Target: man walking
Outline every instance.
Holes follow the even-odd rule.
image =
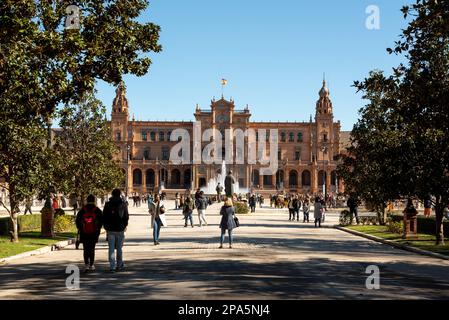
[[[33,202],[32,197],[27,197],[25,203],[25,208],[24,215],[28,214],[26,213],[29,212],[31,216],[32,214],[32,206]]]
[[[249,199],[249,205],[251,209],[251,213],[254,213],[256,209],[256,198],[254,194],[252,194]]]
[[[196,202],[197,211],[198,211],[199,226],[202,227],[202,221],[207,227],[207,222],[205,218],[205,214],[208,204],[208,202],[205,196],[203,190],[202,192],[201,190],[200,195]]]
[[[112,196],[105,205],[103,215],[104,227],[107,232],[107,236],[109,249],[109,255],[110,271],[112,272],[124,270],[124,266],[122,249],[129,218],[128,207],[126,202],[122,198],[120,189],[116,189],[112,191]]]
[[[194,202],[189,193],[186,197],[184,204],[183,211],[185,222],[185,226],[183,227],[187,227],[188,223],[188,220],[190,220],[191,225],[192,229],[194,227],[192,214],[193,212],[194,206]]]
[[[359,224],[358,209],[358,203],[357,199],[353,196],[351,195],[347,201],[347,205],[349,208],[349,209],[351,216],[351,222],[352,222],[354,215],[356,219],[356,223]]]

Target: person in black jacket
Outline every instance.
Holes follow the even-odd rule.
[[[102,211],[95,205],[96,201],[95,197],[92,195],[87,196],[87,203],[78,213],[76,217],[76,225],[80,235],[80,243],[83,243],[83,251],[85,266],[85,272],[95,271],[94,261],[95,259],[95,248],[98,241],[102,226],[103,222],[103,218]]]
[[[127,203],[122,198],[120,189],[116,189],[112,191],[112,196],[106,204],[103,213],[103,219],[104,227],[107,232],[107,237],[109,249],[109,255],[110,271],[112,272],[124,270],[124,266],[122,249],[129,218],[128,207]]]
[[[205,215],[208,204],[208,201],[206,197],[205,196],[203,191],[200,191],[200,193],[199,197],[196,201],[196,207],[198,212],[199,226],[202,227],[203,221],[206,226],[207,226],[207,222],[205,218]]]

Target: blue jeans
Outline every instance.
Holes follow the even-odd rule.
[[[185,214],[185,226],[189,225],[188,224],[188,220],[190,220],[191,226],[193,226],[193,220],[192,213],[187,213],[189,214]]]
[[[155,244],[157,242],[158,242],[159,237],[160,233],[161,225],[162,227],[162,222],[160,218],[159,217],[154,220],[153,231],[153,236]]]
[[[125,267],[124,266],[122,249],[125,237],[125,236],[124,232],[118,232],[108,231],[107,234],[109,250],[109,257],[110,269],[115,269],[116,267],[121,268]],[[116,262],[117,259],[117,264]]]
[[[225,237],[226,229],[222,228],[221,231],[221,235],[220,244],[223,245],[224,239]],[[229,241],[229,245],[232,245],[233,241],[233,239],[232,230],[228,230]]]

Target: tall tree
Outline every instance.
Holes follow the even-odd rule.
[[[54,180],[58,182],[58,187],[67,193],[74,193],[79,197],[84,205],[86,197],[90,194],[102,196],[118,186],[123,180],[123,175],[116,157],[118,151],[112,137],[110,125],[106,119],[106,109],[99,100],[95,98],[93,93],[88,93],[82,102],[77,105],[66,106],[59,112],[61,129],[55,140],[54,153],[54,160],[56,160]]]
[[[28,126],[17,125],[14,120],[0,117],[0,175],[6,184],[4,187],[8,190],[8,194],[9,204],[4,203],[0,203],[7,211],[10,215],[11,227],[11,240],[18,243],[18,231],[17,214],[20,212],[19,207],[20,203],[28,197],[32,197],[42,178],[40,175],[40,166],[43,162],[46,153],[45,142],[46,131],[42,123],[39,123],[38,119],[30,119]]]
[[[349,151],[353,157],[360,156],[363,164],[351,164],[346,160],[346,172],[355,172],[350,180],[357,180],[356,174],[362,179],[360,171],[353,168],[360,166],[378,165],[379,172],[365,178],[382,194],[392,197],[399,195],[404,196],[415,196],[422,199],[429,195],[433,195],[436,217],[436,244],[444,244],[444,238],[442,221],[444,208],[449,202],[449,115],[448,111],[449,95],[449,2],[433,0],[418,0],[413,6],[405,6],[402,10],[405,18],[412,16],[412,20],[393,49],[387,49],[390,53],[403,54],[407,62],[393,69],[393,74],[387,77],[380,73],[373,73],[362,82],[355,82],[356,88],[361,91],[370,102],[361,112],[362,118],[354,128],[352,146]],[[364,193],[363,186],[359,185],[357,190]],[[378,117],[369,118],[378,113]],[[400,173],[395,175],[394,170]]]
[[[11,123],[15,124],[15,132],[26,131],[26,127],[36,122],[38,127],[45,123],[49,125],[58,105],[80,102],[85,93],[92,91],[97,78],[117,86],[124,74],[145,75],[148,71],[152,60],[145,53],[160,52],[162,47],[158,44],[160,27],[150,22],[142,23],[137,20],[139,16],[148,6],[148,0],[118,0],[112,1],[90,0],[2,0],[0,5],[0,130],[4,135],[11,127]],[[14,148],[13,144],[19,137],[2,141],[0,152],[4,158]],[[0,169],[0,178],[10,181],[9,188],[12,193],[21,188],[13,184],[17,181],[6,175],[7,170]],[[23,145],[29,145],[39,137],[23,135],[20,140],[27,136],[30,140]],[[17,221],[11,210],[11,219],[17,224]],[[51,182],[40,180],[48,186]],[[43,153],[40,158],[46,158]],[[34,154],[40,151],[36,149]]]

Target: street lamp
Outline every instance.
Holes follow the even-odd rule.
[[[325,157],[324,155],[327,154],[328,148],[327,146],[323,146],[321,150],[323,152],[323,191],[325,202],[326,202],[327,195],[326,180],[326,164]]]
[[[129,186],[128,182],[129,172],[129,166],[130,154],[130,150],[131,148],[129,144],[127,144],[126,147],[127,152],[126,163],[126,167],[125,190],[125,195],[127,200],[128,198],[128,190]]]

